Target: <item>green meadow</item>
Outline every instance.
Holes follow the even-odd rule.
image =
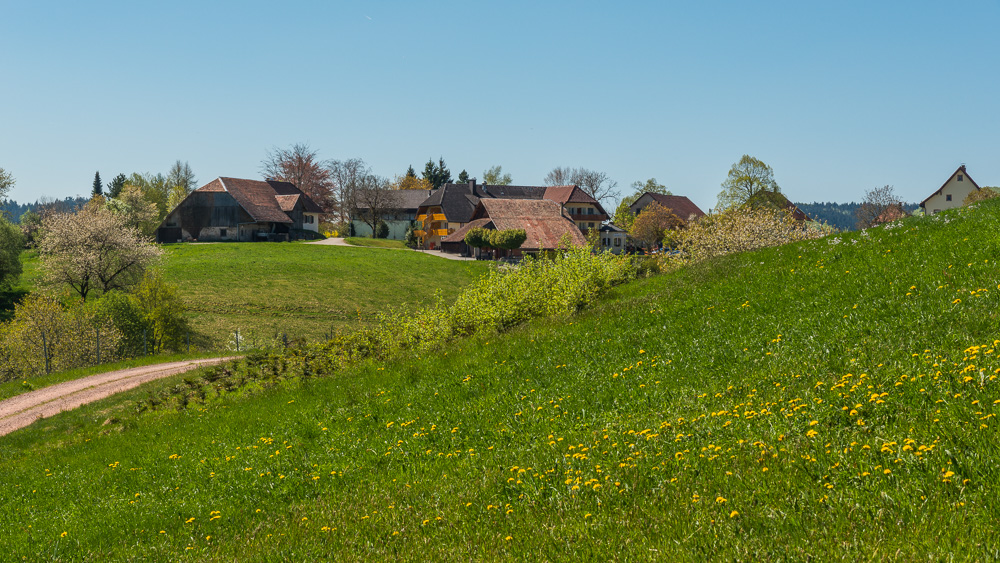
[[[11,559],[92,560],[681,560],[988,560],[1000,558],[998,436],[1000,353],[1000,201],[864,231],[723,258],[618,286],[584,312],[529,322],[504,334],[478,336],[326,370],[324,347],[297,348],[281,355],[256,354],[223,370],[206,370],[141,388],[38,423],[0,439],[0,544]],[[204,268],[229,284],[198,280],[195,285],[222,310],[256,294],[279,295],[288,285],[247,276],[245,272],[309,271],[293,259],[279,267],[240,257],[238,244],[171,248],[175,282],[194,280]],[[372,254],[386,255],[385,271],[408,271],[395,260],[409,253],[343,248],[365,254],[354,264],[379,262]],[[233,319],[284,318],[281,306],[242,306]],[[357,292],[377,309],[377,287]]]
[[[167,280],[177,285],[182,299],[188,308],[192,326],[213,348],[226,347],[238,329],[251,347],[262,346],[285,334],[289,340],[303,339],[315,341],[335,331],[368,322],[379,312],[387,308],[419,307],[433,302],[438,294],[445,299],[454,299],[462,287],[485,271],[485,265],[446,260],[413,252],[395,252],[388,256],[385,250],[292,243],[166,244],[163,266]]]

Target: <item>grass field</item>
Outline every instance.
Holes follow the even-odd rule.
[[[250,340],[251,345],[285,332],[289,339],[303,338],[316,340],[334,330],[369,321],[379,312],[391,307],[414,307],[432,302],[438,292],[444,299],[452,299],[463,286],[486,271],[484,266],[440,259],[413,252],[386,253],[382,250],[305,244],[261,243],[234,243],[230,244],[167,245],[164,266],[167,279],[179,286],[182,299],[188,305],[193,325],[217,347],[226,345],[237,328]]]
[[[387,239],[379,239],[364,237],[351,237],[349,238],[345,238],[345,242],[352,245],[364,247],[399,249],[406,249],[405,245],[403,241]]]
[[[910,220],[892,226],[726,258],[620,287],[590,310],[574,316],[537,321],[504,335],[461,340],[431,352],[407,354],[387,362],[367,362],[319,377],[296,378],[310,369],[297,354],[249,368],[282,372],[292,379],[267,389],[254,385],[177,410],[136,413],[136,394],[44,421],[0,440],[0,543],[13,558],[84,560],[168,559],[313,560],[543,559],[686,560],[988,560],[1000,557],[997,424],[1000,329],[1000,204],[991,202],[975,209]]]

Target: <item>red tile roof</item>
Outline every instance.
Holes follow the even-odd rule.
[[[706,214],[686,196],[669,195],[646,192],[636,200],[636,204],[629,208],[637,215],[646,205],[636,208],[636,205],[643,197],[648,196],[651,200],[668,209],[685,222],[689,220],[692,216],[696,218],[702,217]]]
[[[570,244],[581,246],[586,244],[586,239],[578,228],[563,212],[561,204],[547,199],[536,200],[522,199],[494,199],[484,198],[480,202],[475,215],[482,215],[454,233],[444,238],[442,242],[461,242],[468,231],[475,226],[487,226],[491,224],[496,230],[523,229],[528,236],[520,248],[525,251],[537,250],[541,248],[549,250],[557,248],[562,238],[568,234]]]

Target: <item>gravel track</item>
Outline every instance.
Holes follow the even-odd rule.
[[[21,394],[0,402],[0,437],[28,425],[39,419],[51,416],[138,386],[145,383],[205,366],[215,365],[237,358],[225,357],[182,361],[129,368],[86,377],[53,385],[33,391]]]

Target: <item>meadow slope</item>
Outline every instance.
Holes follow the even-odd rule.
[[[0,544],[15,557],[79,560],[244,559],[254,560],[491,559],[703,560],[708,559],[986,560],[998,558],[997,425],[1000,324],[1000,203],[991,203],[865,231],[729,257],[618,287],[588,312],[530,323],[505,335],[459,340],[441,348],[316,374],[322,351],[315,348],[278,357],[258,356],[232,372],[284,379],[269,389],[256,383],[174,409],[137,413],[135,400],[110,400],[0,438]]]
[[[333,331],[370,321],[376,313],[390,307],[415,307],[431,303],[438,296],[450,300],[467,284],[485,271],[485,264],[452,261],[409,251],[400,251],[387,255],[385,250],[292,243],[167,244],[163,267],[167,280],[178,285],[181,298],[189,308],[192,325],[207,340],[206,345],[217,349],[228,344],[237,328],[253,347],[284,333],[291,339],[303,338],[314,341]]]

